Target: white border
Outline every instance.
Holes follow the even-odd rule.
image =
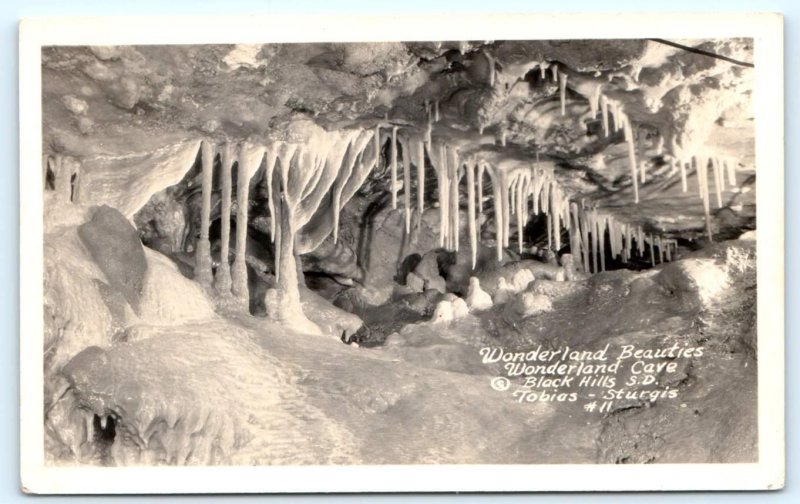
[[[275,16],[27,19],[20,24],[20,258],[21,479],[23,491],[42,493],[181,493],[462,491],[704,490],[774,489],[783,487],[785,472],[784,421],[784,335],[783,20],[779,14],[732,13],[584,14],[449,14],[396,16],[280,15]],[[419,40],[468,40],[610,38],[710,38],[736,36],[755,38],[756,87],[755,96],[756,124],[758,264],[758,344],[759,462],[754,464],[606,465],[416,465],[394,466],[135,468],[52,467],[44,466],[42,346],[43,328],[43,244],[41,158],[41,46],[52,45],[173,44]]]

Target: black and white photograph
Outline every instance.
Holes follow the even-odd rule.
[[[597,38],[567,29],[558,38],[508,36],[484,40],[388,37],[384,40],[274,41],[269,39],[200,43],[41,43],[37,65],[40,115],[30,177],[38,270],[31,280],[40,295],[27,305],[39,323],[26,355],[36,354],[38,417],[24,418],[41,437],[28,448],[49,469],[197,467],[531,467],[704,466],[741,468],[764,462],[763,430],[774,431],[759,373],[783,356],[760,352],[765,338],[784,336],[759,331],[761,319],[782,318],[782,303],[762,308],[780,285],[760,284],[764,255],[782,268],[765,245],[782,241],[782,215],[761,214],[765,196],[756,184],[783,190],[781,157],[756,156],[758,144],[774,150],[760,113],[763,76],[782,69],[765,66],[755,35],[732,36],[630,37],[622,29]],[[782,416],[782,396],[769,403]]]

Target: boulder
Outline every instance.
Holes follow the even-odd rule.
[[[92,258],[104,274],[110,287],[121,292],[130,305],[138,312],[144,286],[147,264],[144,250],[137,231],[124,215],[117,210],[106,205],[93,208],[91,220],[78,227],[78,235]]]

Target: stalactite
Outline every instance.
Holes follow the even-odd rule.
[[[622,119],[622,126],[624,133],[624,137],[626,141],[628,149],[628,153],[631,175],[634,191],[634,202],[638,204],[639,200],[637,169],[636,156],[632,128],[627,117]]]
[[[414,152],[416,153],[417,179],[417,226],[418,230],[421,230],[422,220],[424,209],[425,183],[425,160],[424,143],[420,140],[414,139]]]
[[[717,204],[717,208],[722,208],[722,198],[721,194],[723,187],[722,176],[719,163],[716,158],[712,158],[712,166],[715,188],[716,198]]]
[[[591,234],[591,244],[592,266],[592,272],[596,274],[599,270],[598,259],[599,251],[599,239],[598,232],[597,213],[596,209],[591,209],[588,213],[589,220],[588,221]]]
[[[682,192],[687,192],[688,188],[687,180],[687,176],[686,163],[679,159],[675,159],[674,161],[677,165],[680,171],[681,180],[682,188]]]
[[[248,302],[248,292],[246,258],[246,247],[248,224],[250,179],[259,168],[264,158],[265,148],[255,147],[244,143],[240,148],[238,165],[236,194],[237,202],[236,228],[235,256],[232,271],[232,292],[236,298],[243,302]]]
[[[411,153],[410,142],[404,139],[401,143],[403,159],[403,196],[404,206],[405,228],[406,235],[411,233],[411,218],[412,214],[411,193]]]
[[[500,138],[501,142],[501,146],[506,147],[507,132],[506,131],[504,127],[501,132]]]
[[[196,255],[194,275],[196,281],[206,287],[210,287],[213,281],[211,262],[209,234],[213,174],[214,150],[208,141],[203,141],[201,145],[202,180],[202,201],[201,216],[200,237],[197,242],[196,249]]]
[[[468,218],[468,230],[470,242],[471,260],[472,269],[475,269],[477,260],[477,230],[475,200],[475,174],[476,166],[474,161],[470,160],[466,165],[467,177],[467,196]]]
[[[599,108],[600,103],[600,99],[601,85],[597,85],[592,95],[589,99],[591,116],[592,119],[596,119]]]
[[[553,227],[555,251],[561,250],[561,210],[560,205],[561,201],[560,196],[560,192],[557,186],[553,182],[553,187],[551,191],[551,195],[553,207],[551,213],[553,217]]]
[[[700,189],[706,223],[707,235],[710,242],[713,242],[713,236],[711,228],[708,182],[708,160],[705,158],[699,158],[695,161],[697,162],[698,184]]]
[[[503,203],[503,191],[502,187],[501,176],[495,168],[490,171],[492,183],[494,206],[495,232],[496,234],[496,245],[497,261],[503,261],[503,247],[504,239],[503,234],[505,227],[503,216],[504,216]]]
[[[664,145],[664,136],[659,133],[658,139],[656,143],[655,149],[655,153],[658,157],[659,156],[663,155]]]
[[[510,194],[510,215],[516,215],[517,211],[517,185],[519,180],[516,176],[511,179],[509,194]]]
[[[391,149],[390,174],[391,204],[393,209],[397,209],[397,162],[398,158],[397,137],[397,128],[396,126],[392,128],[391,139]]]
[[[619,129],[624,129],[625,127],[626,118],[622,117],[621,107],[619,103],[615,102],[613,106],[613,116],[614,120],[615,132],[619,131]]]
[[[510,186],[507,174],[504,170],[501,170],[500,177],[502,197],[503,221],[504,226],[503,235],[503,247],[509,247],[510,225],[510,213],[509,194]]]
[[[600,100],[601,112],[603,131],[604,138],[609,135],[609,122],[608,101],[605,95],[601,95]]]
[[[448,162],[449,174],[450,179],[449,184],[450,193],[449,200],[451,206],[449,231],[451,244],[451,248],[457,252],[459,251],[460,231],[460,197],[459,188],[462,169],[462,165],[457,148],[453,147],[448,147],[447,151],[449,156]]]
[[[727,173],[729,184],[733,187],[737,186],[736,177],[736,166],[734,162],[730,160],[723,160]]]
[[[570,244],[571,250],[578,264],[584,264],[583,252],[583,248],[581,232],[579,209],[577,203],[571,202],[569,206],[571,216],[570,227],[569,225],[571,241]]]
[[[631,260],[633,248],[632,244],[633,236],[633,231],[632,226],[628,223],[625,228],[626,238],[625,237],[626,245],[625,243],[627,260]]]
[[[641,184],[645,184],[647,179],[646,174],[646,134],[642,128],[636,128],[636,140],[638,152],[640,177]]]
[[[653,235],[651,234],[649,238],[650,246],[650,255],[651,267],[655,267],[656,263],[655,263],[654,242]]]
[[[672,255],[671,250],[672,246],[672,242],[671,240],[666,242],[666,250],[665,248],[666,259],[668,262],[672,262]]]
[[[549,68],[551,71],[552,76],[552,80],[555,84],[558,80],[558,73],[559,75],[558,68],[558,64],[551,64]]]
[[[225,143],[220,150],[221,154],[220,174],[221,186],[221,209],[220,222],[221,226],[220,245],[220,254],[219,265],[216,272],[215,281],[215,288],[219,294],[225,295],[230,293],[232,285],[229,260],[230,226],[232,186],[231,170],[232,166],[235,161],[231,143]]]
[[[637,230],[637,251],[639,256],[642,257],[644,256],[645,245],[644,240],[644,235],[642,227],[638,225]]]
[[[598,230],[598,243],[599,251],[600,265],[601,271],[605,272],[605,238],[606,220],[605,216],[603,216],[597,220]]]
[[[543,62],[539,66],[540,73],[540,77],[542,80],[546,79],[546,76],[547,64]]]
[[[434,103],[434,122],[439,122],[440,118],[439,107],[439,100],[435,100]]]
[[[518,250],[521,255],[523,251],[524,237],[523,229],[524,229],[522,204],[523,206],[523,181],[519,178],[516,185],[516,198],[515,196],[516,206],[517,229],[518,235]]]
[[[663,242],[661,237],[660,236],[656,238],[656,243],[658,247],[659,251],[659,263],[664,263],[665,257]]]
[[[581,202],[581,207],[578,214],[578,225],[580,226],[581,238],[581,253],[583,256],[583,270],[587,273],[591,273],[591,269],[589,263],[589,257],[590,255],[589,248],[591,244],[589,241],[589,220],[586,214],[586,208],[583,207],[583,202]]]
[[[495,59],[487,53],[485,53],[487,60],[488,64],[489,76],[489,83],[492,87],[495,85],[496,77]]]
[[[559,73],[559,89],[560,95],[561,113],[562,117],[566,115],[566,89],[567,75],[563,73]]]
[[[484,196],[483,191],[483,180],[485,168],[484,162],[480,161],[477,166],[477,208],[478,216],[482,218],[483,212],[483,200]]]

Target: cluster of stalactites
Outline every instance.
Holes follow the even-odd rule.
[[[380,131],[376,128],[372,130],[347,130],[315,133],[304,143],[274,141],[261,146],[248,142],[215,144],[204,140],[201,145],[202,185],[202,203],[200,236],[196,252],[195,278],[202,284],[213,287],[222,297],[231,294],[238,298],[247,299],[246,252],[249,188],[253,176],[263,168],[263,179],[268,197],[271,239],[275,246],[275,263],[276,281],[280,281],[281,269],[281,243],[289,245],[290,250],[294,253],[295,236],[313,217],[322,204],[331,204],[334,239],[338,238],[339,212],[355,193],[378,162],[380,149]],[[215,277],[212,273],[209,236],[214,158],[218,153],[220,158],[221,208],[221,254]],[[232,198],[232,168],[237,164],[236,221],[236,238],[233,267],[229,263],[230,222]],[[317,242],[302,245],[309,250],[315,248],[330,232],[316,236]],[[301,247],[298,253],[308,252]],[[282,218],[286,225],[280,226]]]
[[[677,242],[657,235],[645,233],[642,227],[618,220],[614,216],[600,211],[596,208],[589,208],[583,203],[570,202],[569,228],[571,249],[577,262],[583,265],[584,271],[595,273],[606,270],[607,251],[610,250],[611,258],[617,258],[624,262],[630,262],[635,255],[641,258],[649,258],[652,266],[672,260],[673,254],[677,248]]]
[[[622,104],[607,97],[602,91],[602,85],[598,83],[588,97],[591,119],[597,119],[599,113],[602,124],[602,130],[605,137],[621,129],[627,146],[630,174],[633,190],[634,203],[639,203],[639,185],[647,183],[648,178],[646,157],[647,141],[646,134],[632,122],[623,110]],[[722,193],[726,186],[736,187],[736,164],[734,160],[722,159],[713,155],[694,154],[686,156],[681,154],[682,150],[677,147],[673,138],[670,155],[668,157],[674,176],[680,175],[683,193],[688,191],[687,173],[693,169],[697,175],[699,196],[704,208],[707,235],[709,240],[713,239],[710,216],[708,169],[712,170],[717,207],[722,207]],[[552,68],[554,81],[557,77],[560,85],[561,114],[566,115],[566,91],[567,75],[557,71],[555,64]],[[654,146],[655,155],[664,155],[664,136],[659,133]]]
[[[42,178],[44,191],[54,191],[56,199],[63,202],[79,203],[80,199],[81,176],[80,165],[76,159],[72,157],[59,154],[44,156]]]

